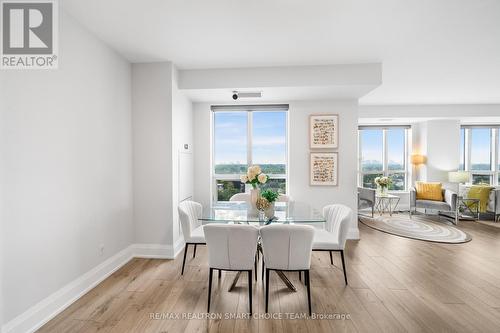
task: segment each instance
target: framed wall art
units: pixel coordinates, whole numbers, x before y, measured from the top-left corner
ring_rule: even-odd
[[[331,153],[318,153],[314,152],[310,154],[310,185],[334,186],[338,186],[338,153],[335,152]]]
[[[310,136],[310,149],[319,148],[333,149],[338,148],[338,130],[339,118],[337,114],[314,114],[309,116]]]

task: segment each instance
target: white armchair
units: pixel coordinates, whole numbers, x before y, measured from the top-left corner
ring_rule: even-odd
[[[269,274],[271,270],[278,271],[304,271],[308,299],[309,313],[311,316],[311,306],[310,283],[309,273],[311,260],[311,253],[314,234],[314,227],[303,225],[274,224],[260,228],[265,266],[266,281],[265,285],[266,293],[266,307],[265,311],[268,312],[269,289]]]
[[[326,229],[315,229],[313,245],[313,251],[328,251],[330,254],[330,259],[332,266],[333,264],[332,252],[340,252],[341,256],[343,273],[344,273],[345,284],[348,285],[347,278],[344,254],[345,245],[350,221],[352,218],[353,212],[349,207],[339,204],[332,204],[334,205],[329,205],[323,208],[323,215],[326,220]]]
[[[248,274],[249,296],[249,313],[252,314],[252,272],[255,262],[255,256],[259,231],[258,229],[250,225],[228,224],[210,224],[204,226],[204,230],[208,249],[209,275],[208,301],[207,312],[210,312],[210,302],[213,270],[238,271],[246,271]]]
[[[205,239],[202,226],[199,220],[202,214],[202,205],[196,202],[192,201],[184,201],[179,204],[178,208],[178,212],[182,230],[185,242],[185,246],[181,274],[182,276],[185,268],[186,255],[188,251],[188,245],[194,245],[193,258],[195,258],[196,254],[196,248],[198,244],[205,244]]]

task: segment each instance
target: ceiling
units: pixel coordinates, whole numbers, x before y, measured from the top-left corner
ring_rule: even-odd
[[[500,1],[496,0],[259,0],[250,1],[230,0],[221,1],[181,0],[176,1],[156,0],[65,0],[61,3],[66,10],[100,38],[132,62],[143,62],[169,60],[181,69],[204,68],[217,68],[364,63],[383,62],[383,84],[360,100],[364,105],[390,104],[429,104],[500,103]]]

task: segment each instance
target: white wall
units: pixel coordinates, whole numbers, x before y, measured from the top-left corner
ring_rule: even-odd
[[[194,200],[201,203],[205,207],[209,207],[211,202],[212,190],[212,182],[211,178],[212,164],[211,146],[212,140],[212,120],[210,108],[210,104],[206,103],[195,103],[193,106],[193,128],[194,132],[193,141],[194,163],[194,193]]]
[[[4,263],[3,279],[4,321],[6,322],[131,244],[133,237],[132,204],[130,74],[130,64],[85,30],[62,10],[60,17],[60,57],[58,70],[1,71],[0,75],[4,84],[2,88],[4,105],[1,109],[0,148],[2,159],[1,187],[4,194],[2,218],[2,243]],[[101,243],[105,248],[101,255],[100,249]]]
[[[184,89],[227,89],[242,88],[287,87],[311,87],[334,86],[344,90],[357,87],[355,90],[364,95],[382,83],[382,63],[368,63],[366,64],[343,64],[329,65],[281,67],[226,68],[181,70],[179,74],[179,88]]]
[[[356,100],[342,101],[330,100],[332,101],[298,102],[291,102],[289,113],[290,134],[289,139],[289,183],[290,193],[296,201],[306,202],[319,209],[328,204],[339,203],[347,205],[357,212],[357,136],[358,116],[358,105]],[[338,179],[339,183],[338,187],[322,186],[309,186],[309,114],[334,113],[339,114],[339,147],[338,152],[339,164]],[[350,237],[354,238],[358,237],[357,219],[353,219],[351,227]]]
[[[183,92],[178,89],[177,80],[178,74],[176,69],[173,74],[172,103],[172,131],[173,135],[172,150],[172,175],[173,181],[172,185],[173,203],[172,219],[173,223],[173,247],[174,255],[178,253],[182,246],[183,239],[178,217],[177,206],[180,201],[188,197],[179,197],[181,189],[184,195],[193,198],[194,195],[193,190],[193,165],[194,161],[193,154],[193,107],[191,101],[187,98]],[[191,179],[180,179],[180,154],[187,154],[182,167],[186,169],[184,172]],[[183,147],[187,145],[187,150]]]
[[[426,158],[426,163],[417,168],[418,179],[425,181],[439,181],[444,183],[448,182],[448,172],[458,170],[460,158],[460,121],[456,119],[451,119],[447,120],[431,120],[419,123],[414,126],[415,136],[415,142],[413,146],[414,151],[423,154]]]
[[[2,144],[3,137],[0,130],[0,199],[0,332],[4,322],[4,297],[3,293],[4,285],[4,270],[3,266],[4,258],[4,245],[6,240],[6,236],[4,232],[4,227],[3,227],[5,219],[4,214],[4,201],[3,197],[4,183],[4,162]],[[4,82],[5,80],[3,75],[0,75],[0,129],[1,131],[4,122],[5,108],[6,95],[5,94]]]
[[[296,201],[305,202],[319,209],[328,204],[335,203],[342,203],[357,211],[356,195],[357,187],[357,130],[358,120],[357,101],[353,100],[342,101],[338,100],[326,100],[324,101],[294,101],[289,103],[289,176],[288,183],[289,193]],[[339,155],[339,185],[335,187],[309,186],[309,132],[308,123],[309,115],[318,113],[338,113],[340,118]],[[211,129],[210,104],[204,103],[197,103],[194,107],[194,120],[195,182],[195,200],[199,201],[205,206],[210,205],[211,189]],[[350,232],[350,238],[357,238],[359,234],[357,226],[357,220],[353,220]]]
[[[134,168],[133,166],[134,204],[135,238],[136,243],[159,244],[172,244],[173,235],[172,220],[172,75],[173,67],[170,62],[162,62],[162,63],[132,64],[132,100]]]
[[[179,186],[179,153],[185,144],[192,147],[192,104],[177,87],[177,71],[171,62],[158,62],[160,63],[132,64],[132,104],[133,126],[134,174],[134,205],[135,239],[136,243],[156,246],[165,251],[155,255],[170,257],[175,256],[182,247],[182,239],[179,226],[177,210]]]
[[[440,105],[375,105],[371,106],[367,105],[359,105],[359,118],[364,119],[397,118],[402,119],[420,119],[420,121],[437,118],[450,119],[460,119],[472,122],[479,121],[486,118],[489,123],[491,121],[498,122],[500,115],[500,104],[444,104]]]

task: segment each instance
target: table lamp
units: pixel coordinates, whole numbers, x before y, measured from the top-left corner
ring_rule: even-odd
[[[457,193],[460,195],[460,184],[464,184],[468,182],[470,178],[470,173],[467,171],[453,171],[448,173],[448,179],[450,183],[457,183],[458,189]]]

